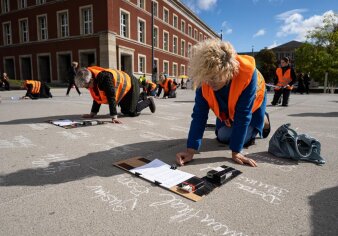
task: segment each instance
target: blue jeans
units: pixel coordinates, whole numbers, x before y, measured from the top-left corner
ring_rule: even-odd
[[[224,126],[220,128],[217,133],[217,139],[222,143],[229,144],[232,132],[232,127],[230,127]],[[245,139],[244,144],[248,143],[251,139],[255,138],[258,132],[254,127],[250,126],[249,125]]]

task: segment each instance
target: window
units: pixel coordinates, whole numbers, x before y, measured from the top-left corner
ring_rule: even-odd
[[[191,57],[192,55],[192,44],[188,43],[188,57]]]
[[[163,21],[167,23],[169,23],[169,10],[165,8],[163,10]]]
[[[123,11],[121,11],[120,14],[120,35],[124,37],[129,38],[129,14]]]
[[[46,3],[46,0],[36,0],[36,4],[39,5]]]
[[[145,0],[138,0],[138,7],[143,8],[141,9],[145,9]]]
[[[146,58],[143,54],[142,56],[140,55],[138,59],[139,63],[139,68],[138,66],[139,73],[146,73],[145,69],[146,63]]]
[[[46,15],[42,15],[37,17],[38,21],[38,39],[40,40],[44,40],[48,39],[48,34],[47,21],[47,17]]]
[[[183,40],[181,40],[181,56],[185,56],[185,41]]]
[[[185,21],[181,20],[181,32],[184,33],[185,33]]]
[[[177,50],[178,44],[177,46],[178,42],[178,38],[175,36],[173,36],[173,53],[177,54]]]
[[[188,34],[191,38],[192,36],[192,29],[191,25],[188,25]]]
[[[163,34],[163,50],[168,51],[169,51],[168,42],[169,44],[169,33],[164,31]]]
[[[168,61],[164,61],[163,64],[163,72],[167,74],[169,74],[169,62]]]
[[[177,63],[173,63],[173,67],[172,74],[174,77],[177,77]]]
[[[194,31],[194,39],[198,40],[197,39],[198,37],[198,33],[196,29]]]
[[[145,26],[145,21],[140,19],[138,19],[138,41],[142,43],[145,43],[146,36],[145,33],[146,32],[145,29],[146,31]]]
[[[22,43],[29,42],[29,37],[28,20],[26,19],[22,20],[19,21],[20,35],[20,42]]]
[[[177,15],[173,15],[173,27],[178,28],[178,19]]]
[[[93,32],[92,12],[92,8],[91,6],[89,7],[85,7],[81,8],[81,33],[84,34],[92,34]]]
[[[154,31],[153,35],[154,39],[154,47],[158,47],[158,27],[156,26],[154,26]]]
[[[199,35],[199,41],[203,41],[203,34],[201,32]]]
[[[12,39],[11,24],[10,22],[5,22],[7,23],[3,23],[3,37],[4,45],[8,45],[12,44]]]
[[[9,0],[3,0],[1,1],[2,13],[6,13],[10,11],[10,9]]]
[[[58,15],[58,33],[59,37],[68,37],[69,35],[68,17],[68,12],[66,11],[62,12],[59,12]]]
[[[204,40],[207,40],[207,36],[204,36]]]
[[[158,3],[156,1],[152,1],[153,5],[153,13],[154,17],[158,17]]]
[[[18,2],[18,6],[21,10],[22,9],[27,7],[27,0],[19,0]]]
[[[185,71],[185,65],[181,65],[180,72],[181,75],[185,75],[186,74]]]

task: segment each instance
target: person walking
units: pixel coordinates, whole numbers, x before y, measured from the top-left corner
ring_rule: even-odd
[[[9,92],[10,88],[9,78],[7,74],[7,73],[4,72],[1,78],[1,86],[3,83],[5,90],[8,90]]]
[[[68,86],[66,94],[66,96],[69,96],[69,91],[70,93],[71,88],[75,87],[76,90],[80,97],[81,95],[81,93],[78,87],[75,82],[75,77],[77,73],[78,63],[79,62],[74,61],[73,63],[72,61],[72,66],[70,71],[70,75],[68,83],[69,83]]]
[[[91,112],[82,116],[84,118],[92,118],[96,116],[99,111],[101,104],[109,104],[110,115],[112,119],[112,123],[123,123],[118,119],[117,112],[117,105],[121,106],[121,111],[124,115],[133,117],[138,116],[143,109],[149,107],[152,113],[155,113],[156,107],[153,98],[142,97],[144,98],[140,100],[140,92],[139,83],[136,77],[128,74],[122,71],[94,66],[82,68],[76,73],[75,82],[79,87],[83,87],[88,89],[93,99],[93,102]]]
[[[310,80],[310,72],[309,72],[305,74],[304,77],[304,82],[305,90],[306,94],[309,94],[309,90],[310,82],[311,78]]]
[[[304,80],[304,76],[303,73],[298,73],[297,77],[298,85],[297,89],[296,90],[298,93],[303,94],[305,90]]]
[[[282,104],[282,106],[288,106],[289,99],[292,88],[292,86],[296,81],[297,80],[296,75],[294,69],[290,66],[288,57],[284,57],[281,61],[281,67],[277,68],[276,72],[275,85],[278,86],[274,89],[275,93],[273,99],[274,100],[270,103],[274,106],[277,105],[278,102],[281,96],[282,95],[283,95]]]
[[[253,144],[257,135],[267,137],[270,131],[270,122],[267,115],[265,117],[267,95],[266,95],[264,78],[256,68],[254,58],[246,55],[238,55],[233,47],[229,42],[225,42],[218,39],[210,39],[199,43],[194,46],[194,53],[189,64],[189,75],[192,79],[196,88],[195,100],[187,143],[187,149],[176,154],[176,161],[179,165],[183,165],[191,161],[200,148],[205,128],[207,123],[210,108],[216,116],[216,128],[215,133],[218,141],[222,143],[228,144],[232,152],[232,158],[236,163],[249,165],[253,167],[257,166],[255,160],[246,157],[241,152],[244,146]]]

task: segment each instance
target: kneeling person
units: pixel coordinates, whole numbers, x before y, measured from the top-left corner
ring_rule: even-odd
[[[119,105],[123,114],[131,117],[138,116],[143,109],[149,107],[152,113],[154,113],[156,108],[152,98],[147,98],[139,99],[140,90],[138,81],[134,76],[130,76],[126,73],[122,71],[111,69],[107,69],[95,66],[82,68],[76,73],[75,82],[79,87],[83,87],[88,88],[93,99],[93,103],[91,113],[83,115],[83,118],[93,118],[99,111],[101,104],[109,104],[110,115],[112,118],[112,123],[122,123],[117,118],[117,111],[116,106]]]
[[[26,95],[22,97],[22,99],[26,99],[30,98],[31,99],[48,98],[52,98],[52,94],[51,94],[49,86],[46,83],[34,80],[25,80],[23,84],[23,87],[27,90]]]

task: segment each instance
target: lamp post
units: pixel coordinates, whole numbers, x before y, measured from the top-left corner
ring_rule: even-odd
[[[154,57],[154,3],[155,2],[151,1],[151,29],[152,45],[152,82],[155,82],[156,78],[155,79],[155,75],[154,71],[155,73]]]
[[[220,38],[221,36],[221,40],[222,42],[223,34],[222,29],[221,28]]]
[[[252,45],[252,57],[254,57],[254,45]]]

